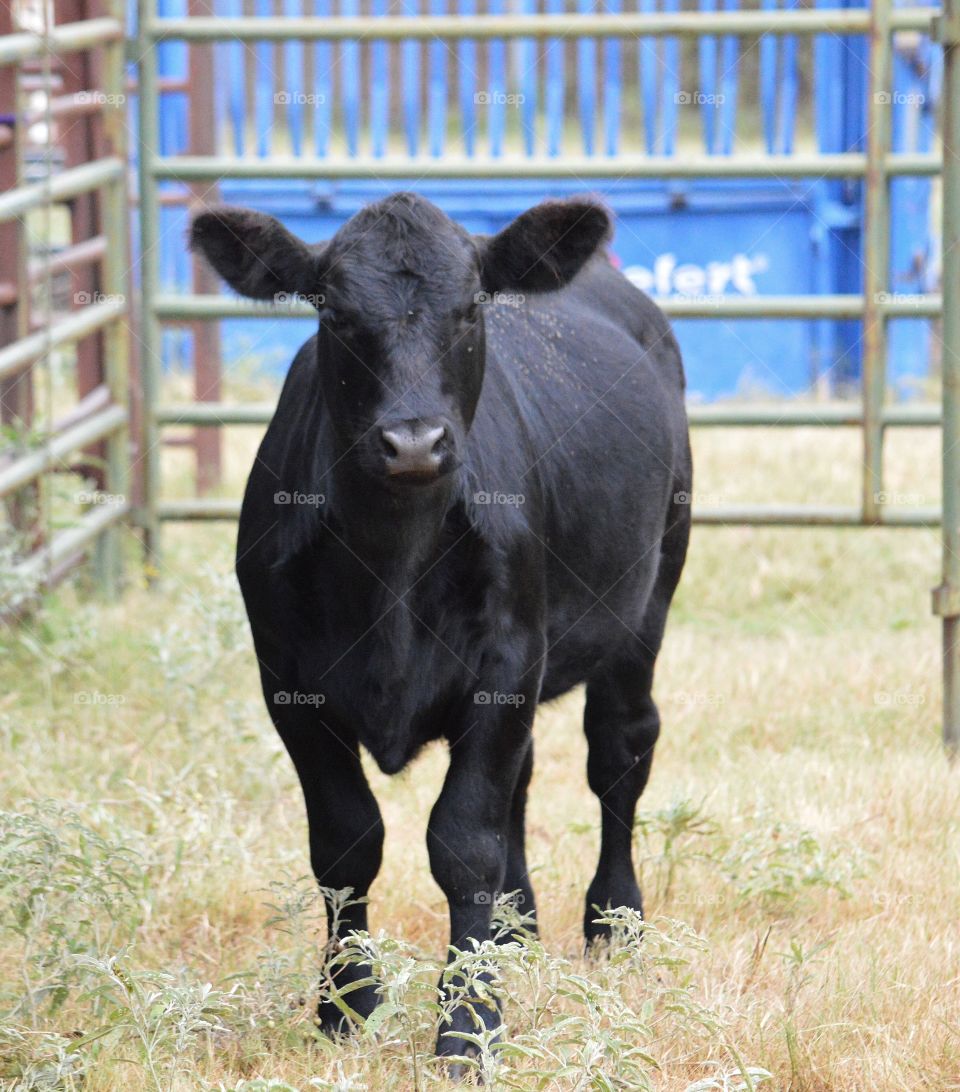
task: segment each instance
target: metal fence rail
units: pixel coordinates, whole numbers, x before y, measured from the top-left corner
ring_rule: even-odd
[[[30,9],[42,26],[15,27],[10,4],[0,12],[0,73],[3,122],[0,126],[0,164],[4,191],[0,196],[0,390],[8,442],[0,454],[0,496],[6,504],[6,523],[12,534],[27,537],[29,548],[9,574],[29,588],[52,583],[94,546],[99,587],[115,593],[121,578],[120,522],[128,513],[127,284],[128,199],[126,181],[124,26],[122,4],[108,0],[106,14],[75,20],[82,3],[58,2]],[[100,338],[92,359],[96,375],[78,376],[80,401],[57,423],[36,413],[34,368],[59,348]],[[92,445],[100,493],[68,526],[54,529],[52,517],[26,524],[22,514],[30,502],[46,507],[44,492],[52,472],[91,466]],[[29,216],[67,207],[76,236],[79,222],[75,206],[82,201],[95,202],[93,232],[58,251],[50,251],[50,238],[32,239]],[[74,289],[74,310],[50,314],[53,277],[66,274]],[[26,161],[27,129],[38,122],[46,128],[37,182],[37,164]],[[25,68],[30,64],[33,83],[46,97],[41,109],[27,103]],[[31,296],[37,285],[46,288],[48,313],[42,317],[32,314]],[[81,70],[99,79],[57,98],[52,91],[80,79]],[[71,162],[70,135],[94,138],[79,154],[87,160]],[[77,293],[79,283],[96,283],[96,294]],[[66,136],[58,136],[57,121],[64,120]],[[64,154],[66,167],[57,171],[58,154]],[[0,615],[20,608],[2,603]],[[42,257],[30,261],[31,250],[40,250]]]
[[[942,415],[936,406],[901,408],[886,406],[886,331],[889,318],[940,315],[941,298],[931,294],[904,300],[889,293],[889,185],[892,177],[933,175],[942,168],[939,154],[892,153],[891,87],[892,35],[899,30],[929,32],[936,16],[936,37],[945,50],[943,186],[944,230],[943,257],[943,479],[944,583],[935,595],[935,610],[944,617],[945,736],[954,746],[960,738],[960,479],[955,459],[960,436],[960,230],[960,5],[960,0],[948,0],[941,16],[932,8],[894,8],[890,0],[875,0],[870,9],[808,9],[703,12],[649,11],[615,14],[374,17],[156,18],[155,0],[140,0],[140,183],[142,207],[146,418],[148,455],[145,522],[150,548],[156,550],[162,520],[234,519],[239,505],[232,500],[167,500],[161,495],[159,432],[169,424],[261,423],[269,419],[269,406],[165,405],[160,396],[160,323],[248,315],[299,314],[296,307],[279,312],[221,296],[162,295],[155,261],[160,180],[197,182],[231,178],[599,178],[822,177],[863,179],[866,190],[865,283],[860,295],[786,297],[714,302],[673,301],[664,309],[685,319],[784,316],[861,318],[864,325],[863,399],[859,407],[693,408],[693,425],[785,425],[860,426],[863,437],[861,504],[854,508],[764,506],[694,512],[700,522],[835,526],[931,526],[942,519],[937,510],[889,510],[883,505],[883,438],[887,427],[935,425]],[[811,34],[867,35],[870,76],[867,149],[864,153],[743,155],[672,157],[656,155],[479,157],[359,156],[159,156],[156,43],[175,40],[191,43],[295,41],[536,39],[553,37],[604,38]]]

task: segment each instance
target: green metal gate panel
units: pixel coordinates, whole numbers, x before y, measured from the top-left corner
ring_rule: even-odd
[[[43,513],[29,553],[18,562],[12,575],[30,587],[50,584],[94,547],[99,587],[115,593],[121,576],[120,522],[128,513],[128,396],[127,391],[129,298],[128,221],[125,85],[125,40],[122,2],[109,0],[104,16],[56,23],[67,4],[49,3],[30,10],[42,26],[15,26],[11,6],[5,4],[0,19],[0,76],[3,80],[0,163],[5,185],[0,197],[0,219],[5,275],[0,276],[0,374],[4,397],[4,419],[12,436],[0,468],[0,496],[6,504],[8,524],[16,530],[20,505],[27,493],[39,498]],[[60,348],[96,335],[102,338],[102,356],[97,362],[98,385],[57,423],[33,413],[32,400],[19,395],[31,390],[35,367]],[[55,530],[44,500],[50,474],[70,467],[91,444],[104,445],[103,487],[71,525]],[[27,217],[39,213],[49,218],[55,206],[96,194],[99,212],[99,234],[31,262]],[[64,314],[48,312],[40,323],[30,323],[30,294],[35,285],[46,286],[49,309],[52,276],[98,263],[101,271],[97,295],[73,299],[73,309]],[[100,113],[98,158],[54,170],[54,119],[64,119],[67,127],[93,112]],[[102,59],[100,85],[53,98],[50,75],[64,54],[71,54],[70,73],[79,68],[77,53],[95,49]],[[46,125],[45,163],[41,181],[28,181],[24,148],[28,126]],[[38,110],[27,102],[21,75],[23,65],[32,64],[45,76],[46,106]],[[17,604],[0,604],[0,616],[17,612]]]

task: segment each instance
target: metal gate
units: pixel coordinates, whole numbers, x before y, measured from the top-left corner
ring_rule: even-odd
[[[960,1],[948,0],[943,12],[930,7],[894,7],[890,0],[875,0],[870,9],[775,7],[767,0],[760,10],[654,10],[653,0],[638,0],[639,11],[565,12],[552,3],[541,14],[529,3],[522,14],[506,14],[498,0],[488,14],[446,15],[442,0],[432,0],[428,11],[393,15],[379,2],[373,14],[362,14],[355,0],[343,0],[339,15],[300,15],[285,1],[282,16],[211,16],[191,0],[189,17],[158,18],[155,0],[140,0],[140,157],[146,465],[144,523],[150,548],[157,551],[161,523],[171,520],[234,519],[239,502],[202,498],[175,501],[163,497],[159,456],[162,431],[169,425],[215,426],[269,422],[271,406],[220,404],[167,404],[160,397],[162,324],[265,314],[262,305],[211,294],[163,294],[158,271],[158,213],[162,186],[177,183],[190,187],[197,201],[220,179],[390,179],[412,184],[427,179],[575,179],[582,180],[694,178],[860,179],[865,186],[864,275],[860,294],[670,300],[664,309],[677,318],[843,318],[863,322],[862,401],[858,404],[690,407],[693,426],[860,426],[863,464],[860,505],[850,508],[759,506],[694,512],[700,523],[932,526],[941,521],[941,511],[890,509],[884,505],[883,444],[886,429],[943,423],[943,582],[934,595],[934,610],[944,619],[944,736],[953,748],[960,742],[960,480],[956,458],[960,428]],[[434,157],[393,150],[374,156],[354,147],[321,155],[303,147],[262,160],[248,154],[159,156],[157,46],[182,41],[200,58],[216,43],[231,43],[231,48],[266,49],[269,43],[339,43],[339,49],[382,48],[385,43],[438,43],[445,49],[573,39],[583,47],[595,42],[727,41],[746,35],[779,41],[791,36],[828,35],[865,42],[869,76],[866,150],[861,152],[672,156],[644,151],[598,156],[541,154],[532,147],[493,159],[475,147]],[[899,406],[888,404],[885,371],[889,319],[941,315],[941,297],[931,294],[901,298],[889,285],[890,185],[892,178],[933,176],[941,171],[940,154],[891,152],[892,35],[905,31],[932,35],[944,48],[942,293],[943,405]],[[313,314],[306,305],[283,311],[291,317]]]
[[[4,595],[0,599],[0,618],[21,613],[39,590],[60,578],[94,546],[98,583],[106,592],[118,589],[121,561],[119,521],[128,513],[128,276],[129,272],[123,8],[112,0],[26,0],[18,5],[0,4],[0,391],[4,435],[0,461]],[[87,485],[53,506],[55,475],[69,471]],[[54,215],[64,222],[58,235],[50,226]]]

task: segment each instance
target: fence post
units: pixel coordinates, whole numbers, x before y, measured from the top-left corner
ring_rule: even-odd
[[[887,364],[887,320],[884,306],[887,296],[889,277],[889,179],[886,160],[891,148],[892,126],[891,0],[873,0],[871,8],[869,58],[870,76],[868,84],[865,195],[863,358],[863,451],[862,506],[865,523],[877,523],[880,518],[883,471],[883,427],[882,420]]]
[[[214,44],[194,44],[189,47],[188,80],[190,89],[189,106],[189,145],[191,155],[211,155],[216,153],[216,120],[214,78]],[[222,377],[219,322],[201,321],[192,325],[192,344],[195,400],[220,402]],[[222,430],[218,427],[195,428],[194,438],[198,494],[205,495],[220,485],[222,474]],[[208,265],[195,256],[192,261],[192,290],[199,294],[217,292],[220,281]],[[206,183],[195,183],[190,186],[189,216],[220,199],[217,186]],[[187,13],[191,16],[211,14],[207,0],[189,0]]]
[[[945,0],[943,14],[936,22],[934,33],[944,48],[942,216],[942,290],[943,296],[942,423],[942,584],[934,591],[934,612],[942,617],[943,635],[943,739],[949,755],[954,758],[960,749],[960,283],[960,0]]]
[[[156,416],[160,398],[161,372],[161,333],[155,310],[159,264],[158,241],[158,188],[153,172],[154,159],[159,153],[157,46],[146,33],[154,20],[154,0],[138,0],[139,51],[138,78],[139,137],[138,159],[139,173],[141,312],[141,380],[143,404],[143,434],[142,445],[143,477],[143,503],[142,518],[148,578],[156,578],[156,564],[159,559],[159,524],[157,507],[160,482],[160,434]]]
[[[28,247],[23,217],[0,222],[0,349],[29,334],[31,292],[28,277]],[[0,192],[13,191],[22,181],[25,125],[25,98],[20,85],[21,64],[12,63],[0,66],[0,110],[4,115],[0,121]],[[28,433],[34,422],[34,374],[32,367],[0,382],[0,423],[18,436]],[[6,502],[7,515],[12,527],[35,541],[38,533],[35,509],[38,498],[37,488],[32,484],[21,489]],[[13,34],[15,30],[12,5],[0,3],[0,36]]]
[[[102,375],[110,393],[111,402],[129,411],[129,369],[131,305],[130,292],[129,207],[126,173],[107,183],[102,195],[100,225],[107,241],[101,280],[105,294],[112,298],[125,298],[126,314],[105,327],[102,338]],[[126,81],[125,40],[122,36],[104,46],[104,86],[106,97],[102,110],[102,155],[115,156],[125,163],[127,155],[126,126]],[[110,596],[118,595],[121,586],[123,571],[122,526],[114,525],[105,530],[99,541],[96,557],[97,578],[101,591]],[[106,441],[105,488],[110,494],[129,497],[131,450],[128,427],[123,427],[111,433]],[[106,13],[123,23],[125,19],[125,0],[106,0]]]

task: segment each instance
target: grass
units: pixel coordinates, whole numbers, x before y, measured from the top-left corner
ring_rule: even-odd
[[[503,1049],[481,1044],[480,1063],[494,1089],[960,1089],[960,974],[957,961],[958,784],[939,747],[939,631],[928,605],[940,561],[935,532],[699,528],[670,626],[656,688],[665,726],[635,832],[650,925],[640,946],[630,914],[617,918],[623,941],[606,960],[584,960],[579,937],[582,896],[596,860],[598,808],[585,783],[580,691],[539,711],[528,852],[541,909],[542,945],[507,948],[497,968],[508,1030]],[[232,527],[170,528],[160,592],[147,592],[136,574],[123,601],[102,606],[65,587],[22,627],[4,632],[0,693],[0,1086],[12,1089],[400,1089],[444,1087],[445,1075],[430,1056],[436,1012],[434,982],[446,945],[446,905],[429,875],[423,831],[446,765],[439,745],[396,779],[370,772],[388,826],[384,868],[372,892],[372,936],[354,942],[379,965],[388,997],[377,1025],[341,1045],[317,1037],[311,1016],[322,943],[299,788],[261,704],[246,625],[231,572]],[[745,430],[697,436],[697,497],[704,504],[778,500],[849,503],[856,499],[857,434]],[[911,506],[937,502],[937,436],[922,431],[890,436],[888,491]],[[227,451],[228,492],[238,491],[256,431],[237,429]],[[169,454],[172,491],[187,491],[184,453]],[[472,967],[491,958],[483,951],[461,956]]]

